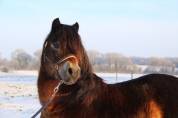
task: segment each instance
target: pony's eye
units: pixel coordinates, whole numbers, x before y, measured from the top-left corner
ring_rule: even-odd
[[[51,47],[57,49],[55,48],[59,48],[59,43],[57,42],[53,42],[51,45]]]

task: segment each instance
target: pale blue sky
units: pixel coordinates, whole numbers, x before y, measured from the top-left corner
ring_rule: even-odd
[[[153,56],[157,56],[166,57],[164,56],[178,57],[178,0],[62,0],[64,1],[56,0],[0,0],[0,51],[1,55],[5,57],[9,57],[12,51],[17,48],[21,48],[32,54],[36,50],[42,47],[43,42],[45,38],[50,30],[52,20],[57,17],[59,17],[62,23],[68,24],[72,24],[76,22],[79,22],[80,27],[79,31],[86,49],[89,50],[93,49],[104,53],[109,52],[116,52],[121,53],[127,56],[142,56],[146,57]]]

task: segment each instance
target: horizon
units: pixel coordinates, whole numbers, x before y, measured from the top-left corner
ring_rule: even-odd
[[[0,38],[0,52],[1,56],[6,58],[10,58],[11,52],[16,49],[20,48],[24,49],[27,53],[33,54],[34,51],[42,48],[43,42],[48,34],[50,30],[52,22],[54,18],[59,17],[61,23],[70,25],[78,22],[80,27],[79,29],[79,33],[81,36],[82,41],[86,50],[94,50],[98,51],[102,53],[113,52],[119,53],[130,57],[134,56],[139,57],[178,57],[178,10],[178,6],[177,8],[178,1],[174,0],[166,1],[167,0],[149,1],[142,1],[138,0],[134,1],[129,0],[123,1],[118,1],[114,0],[110,1],[100,1],[102,0],[94,1],[81,1],[83,0],[75,1],[68,0],[66,1],[39,1],[31,0],[33,1],[13,0],[14,1],[6,0],[0,0],[0,11],[1,15],[0,30],[1,31]]]
[[[88,51],[89,53],[92,52],[97,53],[102,55],[111,54],[117,54],[124,57],[131,58],[141,58],[145,59],[154,58],[166,59],[171,58],[178,58],[178,56],[173,57],[169,56],[136,56],[132,55],[134,56],[127,55],[117,52],[101,52],[97,50],[86,50],[88,56],[89,56]],[[11,56],[5,57],[3,57],[1,52],[0,54],[0,59],[4,59],[11,60],[12,58],[12,53],[13,53],[18,50],[23,51],[27,54],[28,54],[32,57],[36,56],[35,55],[34,53],[37,51],[41,50],[42,52],[42,49],[38,49],[33,52],[30,53],[25,50],[21,48],[16,48],[18,49],[13,50],[10,55]]]

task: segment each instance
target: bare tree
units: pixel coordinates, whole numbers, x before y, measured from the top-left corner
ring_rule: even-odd
[[[34,56],[32,62],[31,69],[33,69],[38,70],[40,66],[40,60],[42,51],[43,50],[39,49],[34,52]]]
[[[2,66],[2,62],[1,51],[0,54],[0,66]]]
[[[105,55],[110,71],[113,72],[117,71],[120,72],[128,72],[130,73],[134,69],[136,69],[131,67],[133,64],[131,59],[130,58],[117,53],[108,53]]]
[[[174,66],[174,65],[170,60],[163,58],[161,58],[153,57],[149,59],[149,65],[156,66]]]
[[[1,53],[0,56],[0,71],[4,72],[8,72],[9,70],[9,62],[6,58],[2,58]]]
[[[88,50],[90,51],[87,51],[89,58],[91,64],[94,65],[98,63],[98,59],[101,57],[101,53],[97,52],[99,51],[92,50]],[[99,59],[99,61],[100,61],[100,60]]]
[[[28,69],[30,64],[31,64],[32,60],[31,54],[30,56],[28,53],[27,53],[22,49],[16,49],[13,53],[12,51],[11,58],[12,68],[17,69]]]
[[[153,57],[149,59],[149,64],[146,70],[145,69],[145,73],[156,73],[154,72],[158,73],[156,72],[161,73],[170,73],[170,74],[174,73],[174,70],[176,65],[172,62],[169,60],[165,58],[161,58]]]

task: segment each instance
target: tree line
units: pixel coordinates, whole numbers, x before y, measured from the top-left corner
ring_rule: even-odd
[[[17,49],[11,53],[11,55],[10,59],[4,58],[1,56],[0,57],[0,69],[1,71],[8,72],[10,70],[38,70],[40,65],[41,49],[37,50],[32,54],[34,55],[32,55],[28,53],[22,49]]]
[[[93,50],[88,50],[90,51],[87,51],[89,58],[95,72],[107,72],[116,73],[114,72],[123,73],[161,73],[174,74],[178,74],[178,58],[167,58],[151,57],[147,58],[137,57],[128,57],[118,53],[101,53],[97,51]],[[2,58],[4,57],[0,56],[0,71],[8,72],[10,70],[38,70],[40,66],[41,49],[35,51],[32,55],[28,53],[22,49],[17,49],[11,53],[11,55],[10,59]]]
[[[128,57],[118,53],[106,53],[104,54],[94,50],[92,51],[88,51],[89,57],[92,64],[96,72],[110,72],[129,73],[157,73],[174,74],[178,74],[178,58],[169,58],[151,57],[146,58],[140,57]]]

